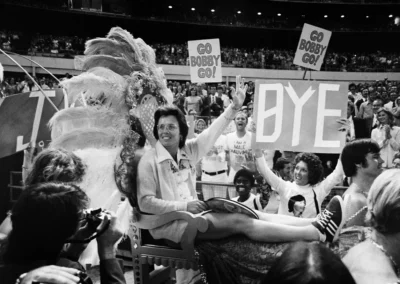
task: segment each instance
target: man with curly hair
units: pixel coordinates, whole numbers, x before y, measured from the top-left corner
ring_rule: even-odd
[[[289,207],[290,199],[294,196],[300,195],[304,197],[305,203],[305,209],[301,216],[304,218],[309,218],[316,217],[321,211],[321,205],[326,196],[328,195],[333,187],[341,182],[344,175],[341,162],[339,160],[335,169],[327,178],[323,180],[323,166],[319,157],[311,153],[301,153],[296,156],[294,160],[294,164],[293,181],[286,181],[274,174],[272,170],[267,166],[261,150],[256,150],[256,164],[260,173],[271,186],[274,190],[278,192],[280,197],[280,202],[278,214],[293,215]]]

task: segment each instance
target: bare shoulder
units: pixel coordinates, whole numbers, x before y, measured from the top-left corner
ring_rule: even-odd
[[[396,283],[396,276],[393,272],[391,264],[385,256],[379,253],[370,241],[365,241],[349,250],[348,254],[343,258],[343,262],[349,270],[356,282],[365,284],[374,283]]]

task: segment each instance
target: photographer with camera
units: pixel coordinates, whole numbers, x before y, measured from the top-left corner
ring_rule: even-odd
[[[125,283],[122,267],[122,262],[115,258],[115,245],[123,234],[118,228],[118,224],[115,214],[109,211],[95,210],[86,209],[89,202],[87,195],[77,186],[70,184],[48,182],[31,185],[24,190],[14,207],[11,214],[12,230],[1,253],[2,259],[2,265],[0,265],[0,277],[2,284],[27,283],[40,282],[60,284],[68,283],[92,283],[89,277],[83,272],[83,268],[77,261],[87,243],[96,237],[98,244],[98,252],[100,260],[100,277],[103,284]],[[71,268],[67,270],[60,266]]]

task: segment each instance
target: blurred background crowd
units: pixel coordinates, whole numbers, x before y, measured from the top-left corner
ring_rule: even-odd
[[[72,58],[76,55],[82,55],[85,47],[84,44],[88,37],[47,35],[43,34],[28,35],[21,32],[15,31],[0,30],[0,48],[6,51],[10,51],[26,55],[51,57]],[[222,63],[224,67],[232,67],[266,69],[297,70],[301,70],[301,68],[293,64],[293,60],[295,53],[295,49],[278,49],[265,47],[257,48],[253,48],[221,46],[221,53]],[[400,72],[400,52],[385,52],[381,51],[371,52],[337,52],[328,50],[321,71],[366,72]],[[188,56],[188,48],[187,43],[176,44],[162,43],[154,43],[152,46],[156,53],[156,60],[158,64],[182,65],[189,65]]]

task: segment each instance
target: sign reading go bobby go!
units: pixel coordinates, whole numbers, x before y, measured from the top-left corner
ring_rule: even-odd
[[[299,41],[294,60],[294,64],[310,69],[319,71],[323,62],[332,33],[332,32],[318,27],[307,24],[304,25],[301,36]]]
[[[196,83],[203,83],[222,82],[222,72],[221,63],[220,44],[219,39],[207,39],[203,40],[189,41],[188,43],[189,55],[191,82]]]

